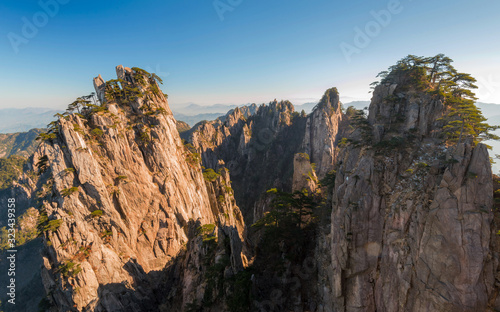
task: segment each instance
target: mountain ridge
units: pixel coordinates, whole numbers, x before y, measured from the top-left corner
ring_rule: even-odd
[[[367,111],[342,106],[337,88],[328,89],[309,115],[296,109],[291,102],[274,100],[266,104],[236,107],[215,120],[200,122],[186,132],[187,125],[175,119],[156,76],[141,69],[116,66],[117,79],[105,81],[100,75],[93,80],[97,96],[80,107],[73,107],[40,135],[41,143],[26,164],[20,177],[4,192],[17,194],[20,209],[37,213],[43,243],[41,280],[48,296],[42,301],[46,311],[215,311],[242,312],[267,309],[304,312],[348,311],[487,311],[499,308],[496,279],[500,271],[498,231],[498,211],[493,210],[493,182],[488,150],[470,134],[465,139],[446,132],[450,107],[445,97],[433,90],[432,80],[418,66],[395,68],[376,87]]]

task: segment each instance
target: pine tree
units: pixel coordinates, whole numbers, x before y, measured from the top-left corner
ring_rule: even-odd
[[[318,204],[316,202],[313,196],[305,190],[300,191],[296,191],[292,193],[283,192],[276,189],[271,189],[266,192],[273,195],[272,208],[265,216],[252,226],[259,227],[270,227],[270,226],[284,230],[292,228],[296,228],[301,229],[307,222],[310,218]]]
[[[499,140],[500,138],[491,132],[500,128],[500,127],[489,125],[479,109],[475,104],[476,98],[472,90],[477,89],[476,79],[469,74],[458,72],[452,65],[453,60],[442,53],[432,57],[421,57],[410,55],[398,61],[396,65],[391,66],[388,71],[383,71],[376,76],[382,79],[371,84],[375,87],[380,84],[398,83],[399,90],[410,89],[427,92],[440,98],[443,102],[446,108],[444,116],[437,120],[444,121],[443,132],[444,137],[448,143],[460,143],[470,137],[475,144],[487,140]]]
[[[482,114],[479,108],[469,99],[457,98],[452,102],[447,103],[450,107],[448,112],[443,119],[448,123],[443,128],[445,136],[449,142],[460,143],[466,138],[471,137],[474,143],[478,143],[484,140],[493,139],[498,140],[500,138],[490,132],[499,128],[496,126],[492,126],[486,123],[487,119]]]

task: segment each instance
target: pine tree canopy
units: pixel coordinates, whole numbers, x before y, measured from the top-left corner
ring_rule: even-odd
[[[400,60],[386,71],[382,71],[376,76],[382,79],[373,83],[374,88],[380,84],[398,84],[402,91],[411,89],[431,94],[440,98],[445,106],[444,114],[439,120],[444,122],[443,131],[443,136],[448,143],[453,144],[464,142],[468,137],[476,144],[485,140],[499,140],[500,138],[492,132],[500,127],[489,125],[482,113],[475,103],[477,99],[473,90],[478,88],[476,84],[476,79],[469,74],[458,72],[452,65],[453,60],[442,53],[432,57],[422,57],[410,55]]]

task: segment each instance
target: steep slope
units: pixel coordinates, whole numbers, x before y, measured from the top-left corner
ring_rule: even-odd
[[[439,97],[423,92],[415,92],[405,84],[379,85],[375,90],[369,110],[368,128],[358,129],[349,137],[350,145],[340,153],[333,197],[331,233],[325,240],[324,250],[330,250],[330,255],[319,264],[324,269],[321,273],[323,311],[485,311],[494,286],[494,275],[497,261],[490,246],[492,234],[492,177],[487,148],[481,144],[474,147],[471,143],[462,143],[457,146],[446,146],[439,137],[442,124],[439,120],[445,109]]]
[[[27,132],[14,133],[0,134],[0,157],[8,157],[14,155],[29,157],[35,150],[38,144],[35,140],[38,134],[42,132],[42,129],[32,129]]]
[[[342,126],[343,115],[341,111],[341,104],[339,100],[339,94],[337,88],[333,88],[326,91],[322,99],[307,118],[304,140],[302,146],[302,151],[309,155],[311,162],[316,164],[316,172],[319,178],[324,178],[327,173],[331,170],[336,162],[337,150],[337,141],[341,138],[341,134],[344,130]]]
[[[45,311],[294,311],[299,312],[366,311],[500,311],[500,260],[499,212],[493,210],[495,197],[487,146],[473,141],[472,134],[447,141],[443,129],[451,105],[440,91],[432,90],[432,81],[417,65],[407,67],[375,88],[368,115],[353,109],[342,110],[337,89],[329,89],[310,115],[298,113],[289,101],[273,101],[266,105],[235,108],[217,120],[200,123],[182,135],[189,143],[183,143],[178,131],[187,125],[175,120],[154,75],[137,68],[116,67],[118,79],[105,82],[100,76],[93,80],[99,101],[87,104],[53,123],[19,179],[4,190],[5,196],[17,195],[21,212],[30,207],[38,208],[44,245],[43,258],[36,258],[32,246],[20,250],[35,263],[43,263],[42,280],[48,297],[42,301]],[[27,299],[32,290],[27,283],[21,285]],[[256,225],[248,233],[244,223]],[[34,307],[32,298],[25,309]]]
[[[274,101],[266,105],[237,108],[227,114],[225,118],[212,122],[203,123],[193,128],[189,140],[202,156],[203,166],[216,169],[220,164],[224,164],[229,168],[237,201],[245,216],[246,223],[255,223],[269,208],[262,194],[270,188],[276,188],[291,192],[295,185],[303,185],[308,177],[307,172],[314,174],[311,166],[313,162],[320,178],[333,169],[337,152],[337,144],[343,130],[341,106],[337,89],[333,88],[327,91],[312,113],[308,116],[295,112],[293,105],[287,101]],[[309,155],[307,163],[294,161],[297,153],[305,153]],[[302,177],[294,176],[294,172],[303,172]]]
[[[177,129],[180,135],[181,135],[185,132],[190,130],[190,126],[186,123],[182,121],[177,121],[176,124]]]
[[[235,192],[236,200],[244,213],[247,222],[252,223],[259,218],[262,212],[256,212],[254,207],[259,198],[268,188],[275,187],[286,189],[291,188],[291,178],[293,171],[293,160],[294,150],[298,152],[305,123],[305,118],[294,113],[293,105],[289,102],[284,101],[280,102],[275,101],[265,105],[261,105],[254,114],[247,118],[241,109],[237,108],[225,117],[223,121],[219,120],[202,124],[194,128],[189,140],[201,155],[204,167],[217,169],[222,163],[228,167]]]
[[[0,299],[3,305],[1,310],[6,312],[15,311],[37,311],[40,300],[45,297],[44,290],[40,273],[40,268],[43,263],[40,253],[43,246],[41,239],[36,239],[36,233],[37,219],[39,212],[32,207],[37,207],[35,195],[40,185],[35,185],[36,175],[33,171],[32,163],[32,159],[27,161],[19,156],[11,156],[8,160],[17,159],[21,161],[15,166],[4,161],[0,162],[2,173],[8,172],[13,169],[17,171],[15,176],[19,178],[4,180],[0,192],[0,213],[7,217],[7,212],[9,199],[15,199],[16,210],[15,214],[17,227],[16,240],[16,245],[17,249],[16,256],[16,266],[21,269],[16,271],[16,302],[15,306],[7,302],[9,298],[6,292],[0,295]],[[9,248],[7,226],[7,218],[0,218],[1,235],[0,242],[0,269],[4,272],[8,272],[10,264],[7,260],[7,254],[6,250]],[[7,287],[8,279],[1,279],[1,287]],[[20,168],[14,168],[19,165],[24,165]]]
[[[182,144],[166,99],[153,76],[139,69],[131,69],[117,66],[117,75],[119,79],[105,83],[99,75],[94,81],[98,98],[106,104],[61,118],[35,153],[35,159],[44,160],[45,171],[41,178],[45,180],[47,191],[42,198],[46,247],[42,277],[50,301],[61,311],[142,311],[155,309],[161,300],[155,296],[161,274],[153,274],[178,260],[197,227],[210,223],[217,229],[233,228],[236,233],[231,235],[231,245],[240,245],[239,253],[230,255],[241,262],[241,241],[244,235],[244,225],[238,208],[231,199],[229,180],[217,179],[219,188],[203,177],[198,157]],[[222,196],[223,201],[212,200],[216,196]]]

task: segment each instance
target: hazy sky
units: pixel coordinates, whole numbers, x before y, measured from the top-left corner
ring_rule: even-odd
[[[76,97],[93,91],[92,78],[100,73],[105,80],[115,78],[114,67],[119,64],[130,67],[136,66],[158,73],[164,80],[163,89],[172,104],[193,103],[201,104],[267,102],[274,99],[288,99],[297,104],[319,99],[326,89],[336,85],[344,102],[370,98],[369,85],[378,73],[408,54],[428,56],[443,53],[454,59],[457,70],[470,73],[480,80],[478,94],[482,102],[500,103],[500,2],[492,0],[466,1],[457,0],[347,1],[319,0],[177,0],[148,1],[5,0],[0,3],[0,107],[46,107],[63,108]]]

